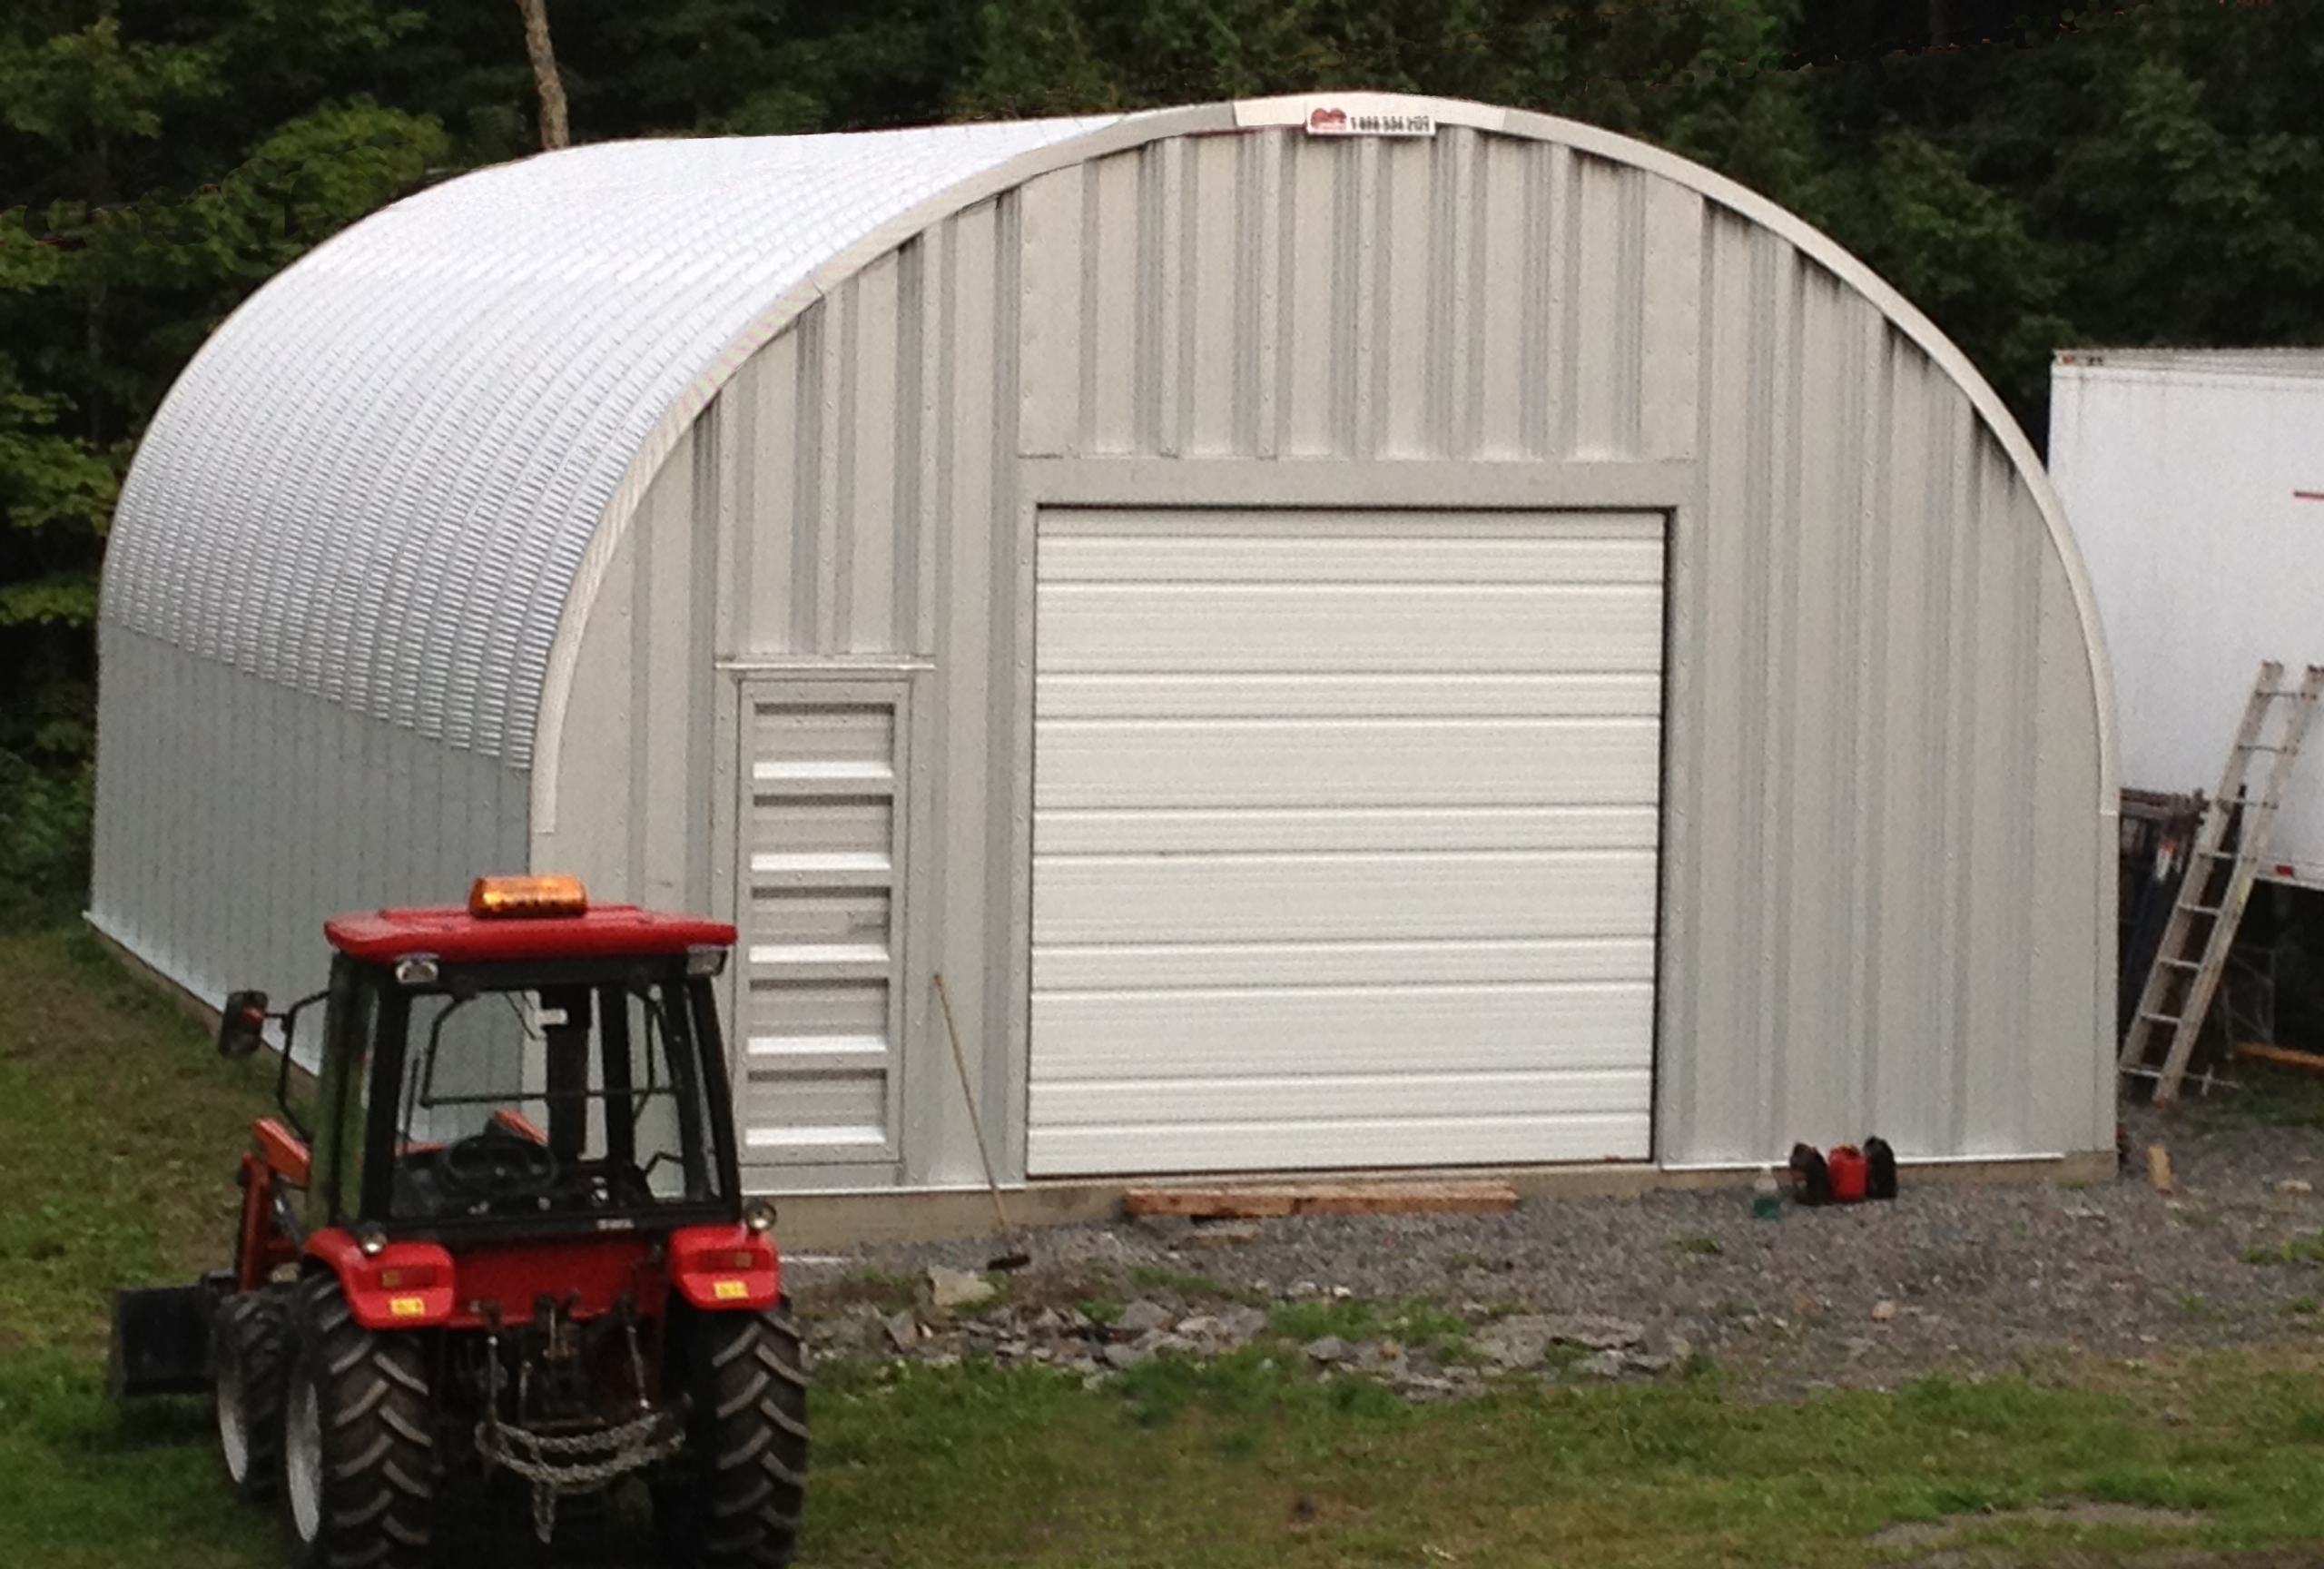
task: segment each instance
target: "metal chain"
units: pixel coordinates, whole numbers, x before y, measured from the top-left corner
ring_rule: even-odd
[[[489,1464],[501,1465],[532,1484],[534,1525],[537,1539],[546,1545],[553,1534],[556,1498],[560,1494],[589,1491],[675,1454],[684,1446],[684,1430],[670,1412],[653,1410],[620,1426],[596,1432],[563,1436],[545,1435],[499,1422],[496,1411],[478,1423],[476,1436],[478,1451]]]

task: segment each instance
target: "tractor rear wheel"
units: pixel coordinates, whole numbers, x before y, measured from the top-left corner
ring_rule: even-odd
[[[428,1562],[433,1496],[433,1412],[427,1374],[419,1346],[410,1335],[368,1331],[355,1321],[336,1278],[322,1275],[300,1282],[290,1311],[293,1347],[283,1411],[280,1492],[286,1544],[293,1569],[419,1569]]]
[[[286,1305],[279,1292],[261,1289],[235,1293],[220,1303],[212,1326],[212,1348],[215,1411],[221,1454],[228,1478],[241,1500],[256,1502],[271,1496],[276,1485],[282,1428],[281,1416],[290,1337]]]
[[[730,1312],[693,1315],[684,1327],[680,1366],[690,1404],[684,1447],[655,1494],[656,1517],[671,1560],[687,1569],[779,1569],[790,1562],[799,1525],[807,1462],[806,1378],[799,1331],[784,1303],[764,1313]]]

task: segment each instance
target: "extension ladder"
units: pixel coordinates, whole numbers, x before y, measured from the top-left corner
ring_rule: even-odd
[[[2324,666],[2309,666],[2299,688],[2282,687],[2282,665],[2267,661],[2261,666],[2217,791],[2206,809],[2169,919],[2118,1061],[2120,1073],[2155,1080],[2154,1105],[2173,1105],[2227,961],[2286,785],[2324,684]],[[2256,801],[2248,799],[2254,758],[2263,752],[2273,755]],[[2146,1062],[2156,1038],[2167,1034],[2170,1049],[2159,1068]],[[2240,831],[2232,848],[2226,845],[2230,821],[2240,811]],[[2274,741],[2262,741],[2274,718]]]

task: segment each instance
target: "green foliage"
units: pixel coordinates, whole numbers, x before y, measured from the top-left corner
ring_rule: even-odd
[[[359,94],[318,92],[331,70],[346,71],[412,29],[411,14],[382,14],[359,0],[285,10],[251,0],[160,16],[102,6],[93,17],[59,5],[44,35],[15,22],[0,34],[0,665],[16,676],[0,695],[0,923],[49,918],[78,907],[86,881],[97,574],[110,517],[138,434],[188,357],[251,289],[330,233],[415,186],[450,150],[438,123]]]
[[[54,430],[68,403],[59,395],[36,395],[22,389],[15,362],[0,355],[0,511],[10,528],[26,531],[54,528],[102,537],[117,491],[117,477],[112,464],[82,443]],[[54,608],[41,614],[10,614],[0,600],[0,624],[60,618]],[[0,237],[0,266],[5,266],[9,241]]]
[[[87,766],[67,775],[40,768],[13,753],[0,749],[0,930],[69,920],[87,883],[88,826],[93,808],[93,775]]]
[[[2022,211],[2004,195],[1976,182],[1965,156],[1915,130],[1900,127],[1879,134],[1863,161],[1836,171],[1808,197],[1828,231],[1957,338],[1984,345],[1988,375],[2021,408],[2046,400],[2050,351],[2073,337],[2071,326],[2054,309],[2065,289],[2058,258],[2028,236]]]

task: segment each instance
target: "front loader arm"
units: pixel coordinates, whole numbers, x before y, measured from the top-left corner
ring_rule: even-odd
[[[279,1266],[296,1263],[300,1255],[304,1231],[290,1199],[289,1189],[305,1188],[310,1178],[311,1164],[307,1146],[274,1118],[259,1118],[253,1122],[253,1150],[243,1152],[237,1179],[243,1194],[235,1263],[236,1288],[249,1291],[263,1285]]]

